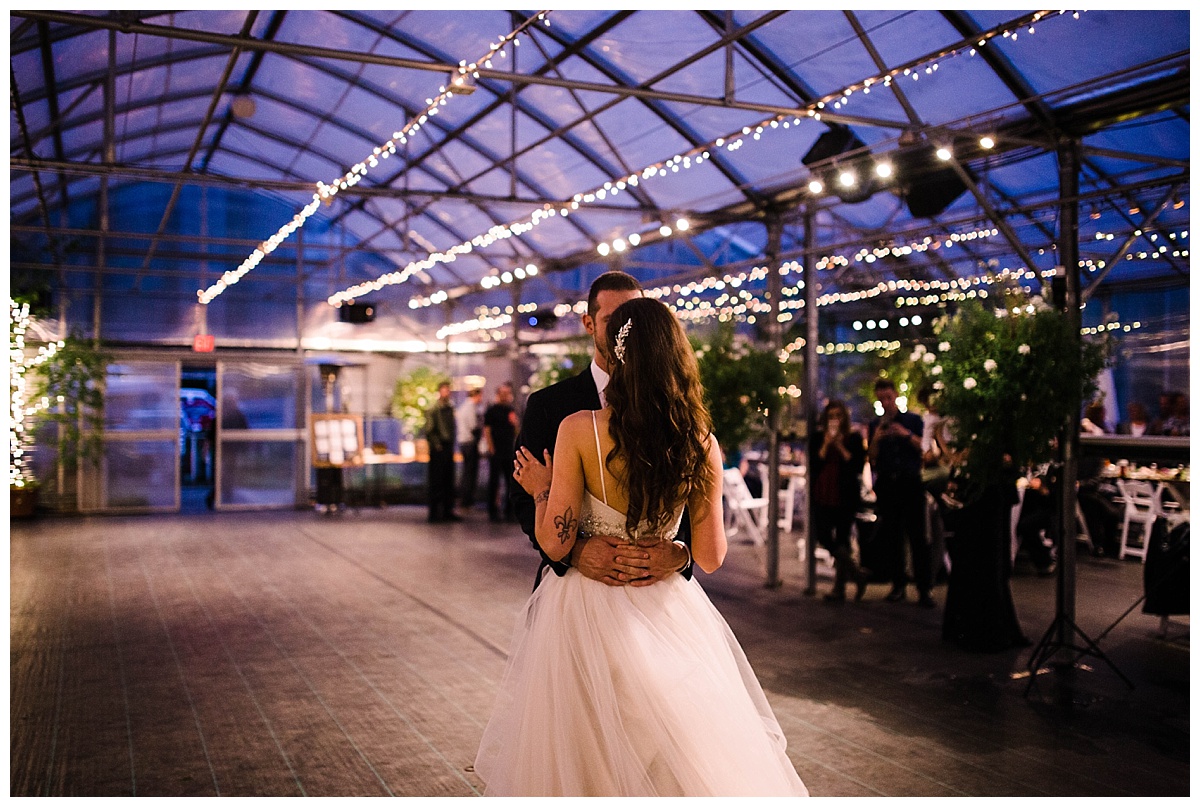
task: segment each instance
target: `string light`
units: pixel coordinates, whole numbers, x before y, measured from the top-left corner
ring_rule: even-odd
[[[11,394],[9,424],[10,463],[9,470],[10,488],[23,488],[36,482],[29,464],[34,440],[33,430],[28,426],[33,416],[62,402],[61,395],[53,402],[46,396],[31,404],[27,401],[28,389],[27,374],[55,356],[66,345],[62,340],[38,346],[34,356],[27,355],[26,335],[32,321],[28,303],[19,304],[9,297],[10,309],[9,334],[10,338],[9,365]]]
[[[497,240],[526,232],[554,215],[568,216],[570,212],[641,183],[665,177],[702,164],[710,159],[713,149],[736,151],[748,142],[760,141],[762,135],[773,129],[787,128],[802,121],[799,111],[795,116],[772,116],[754,125],[747,125],[731,133],[625,176],[610,179],[603,186],[575,194],[570,201],[547,204],[527,218],[509,224],[493,226],[487,233],[420,261],[411,263],[401,271],[386,274],[372,281],[348,288],[331,296],[327,301],[336,306],[378,290],[384,286],[402,283],[414,274],[440,263],[450,262],[474,249],[486,247]],[[850,95],[878,83],[889,87],[893,76],[913,74],[916,69],[927,69],[932,73],[938,69],[938,62],[960,54],[960,49],[950,49],[867,79],[811,102],[805,111],[806,116],[819,121],[827,103],[847,104]],[[1008,25],[1021,27],[1037,22],[1051,12],[1039,11]],[[979,46],[1008,28],[999,27],[979,35]],[[610,244],[606,253],[597,248],[601,255],[610,254],[614,246]],[[812,193],[821,193],[815,189],[810,185]]]
[[[337,193],[355,186],[382,160],[397,152],[397,145],[404,145],[454,95],[469,94],[465,85],[467,74],[478,77],[478,62],[490,65],[490,58],[503,50],[505,43],[516,38],[519,33],[536,21],[545,19],[550,11],[543,11],[500,39],[483,58],[469,65],[462,61],[457,69],[458,76],[451,79],[451,88],[441,87],[436,97],[426,99],[426,107],[392,135],[391,139],[373,150],[372,154],[353,166],[339,178],[330,183],[318,182],[312,200],[286,224],[254,250],[237,269],[225,272],[215,284],[197,292],[199,303],[208,304],[230,286],[235,284],[304,224],[322,204],[330,204]]]

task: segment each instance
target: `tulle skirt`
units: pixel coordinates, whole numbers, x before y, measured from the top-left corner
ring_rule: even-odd
[[[808,795],[785,751],[786,741],[746,657],[726,623],[697,582],[677,575],[647,587],[612,587],[587,579],[573,569],[561,578],[549,572],[520,613],[510,654],[491,719],[485,730],[474,766],[492,796],[699,796]]]

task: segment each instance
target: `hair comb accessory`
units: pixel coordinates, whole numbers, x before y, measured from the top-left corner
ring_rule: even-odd
[[[617,360],[624,363],[624,359],[626,350],[626,340],[632,325],[632,319],[630,319],[619,329],[616,339],[614,349],[614,353]]]

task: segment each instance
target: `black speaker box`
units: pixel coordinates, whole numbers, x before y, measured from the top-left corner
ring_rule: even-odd
[[[806,167],[829,159],[843,153],[864,148],[864,144],[847,128],[842,127],[831,129],[822,134],[801,160]]]
[[[942,212],[962,194],[967,188],[956,172],[937,157],[932,146],[901,153],[900,158],[900,180],[904,187],[907,207],[913,217],[932,217]],[[969,169],[964,165],[964,171],[974,179]]]
[[[376,306],[373,302],[361,301],[356,303],[345,303],[338,308],[339,316],[339,321],[359,324],[371,322],[375,319]]]

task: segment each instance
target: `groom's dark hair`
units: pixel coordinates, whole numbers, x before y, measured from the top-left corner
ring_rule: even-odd
[[[603,291],[643,291],[642,286],[637,279],[625,272],[618,270],[611,270],[603,273],[594,280],[590,287],[587,302],[587,314],[594,318],[597,310],[597,295]]]

